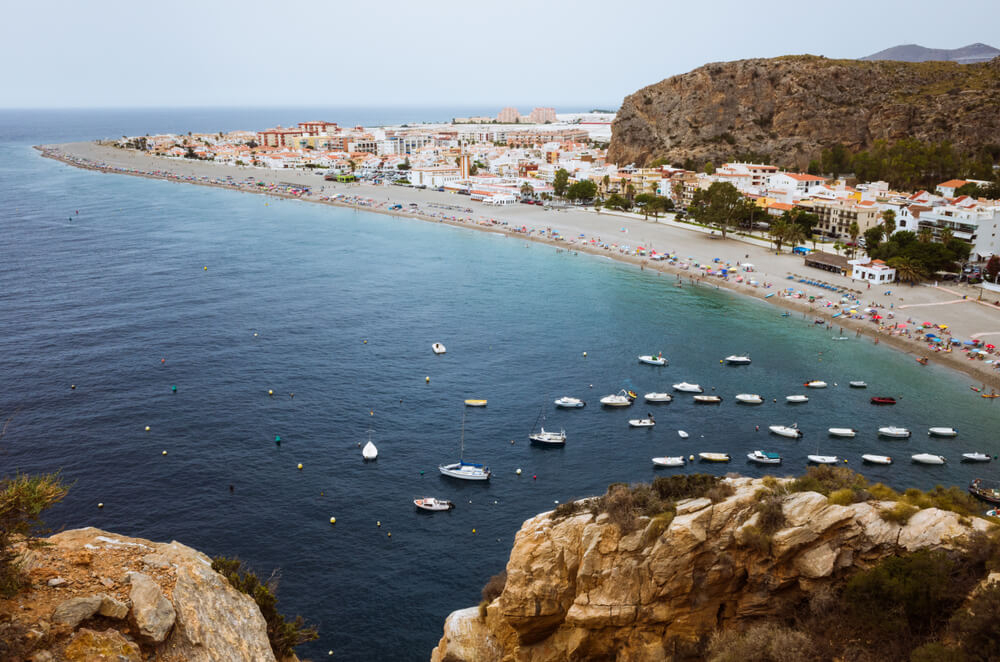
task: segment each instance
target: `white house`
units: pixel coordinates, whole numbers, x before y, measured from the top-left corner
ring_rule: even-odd
[[[782,189],[791,191],[800,198],[811,194],[815,188],[816,189],[823,185],[825,181],[822,177],[812,175],[797,173],[778,173],[768,177],[767,186],[771,189]]]
[[[876,284],[888,284],[894,282],[896,275],[896,269],[887,266],[885,262],[881,260],[873,260],[860,259],[848,261],[852,266],[851,278],[860,279]]]
[[[968,183],[966,180],[952,179],[937,185],[936,192],[943,196],[949,198],[955,197],[955,191],[962,186]]]
[[[430,166],[426,167],[414,167],[409,170],[409,180],[413,186],[427,186],[433,188],[443,187],[446,183],[457,181],[460,177],[460,172],[458,168],[453,166]]]

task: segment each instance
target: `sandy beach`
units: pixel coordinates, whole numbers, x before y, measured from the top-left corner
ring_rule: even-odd
[[[472,201],[466,196],[390,185],[336,184],[310,172],[229,166],[210,162],[157,157],[90,142],[39,146],[42,155],[75,166],[109,173],[149,177],[329,204],[507,234],[522,239],[553,244],[557,249],[593,253],[672,275],[676,286],[726,288],[825,322],[842,335],[899,349],[903,360],[922,358],[968,374],[973,386],[1000,389],[1000,355],[994,350],[971,351],[966,342],[978,338],[984,345],[1000,343],[1000,294],[979,301],[980,288],[959,284],[913,286],[898,284],[868,288],[865,282],[805,266],[802,257],[776,251],[761,240],[738,238],[731,233],[724,241],[718,234],[693,225],[582,208],[559,210],[521,204],[499,207]],[[673,259],[650,260],[653,251]],[[728,276],[717,275],[719,268],[729,265]],[[943,340],[939,343],[925,340],[932,333]],[[633,254],[638,246],[646,248],[646,256]],[[295,187],[309,186],[308,193]]]

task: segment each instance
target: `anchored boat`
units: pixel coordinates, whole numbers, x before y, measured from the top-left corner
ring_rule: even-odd
[[[656,457],[652,458],[652,461],[655,466],[662,467],[679,467],[685,465],[685,458],[682,456],[669,456],[665,457]]]
[[[957,436],[958,432],[956,429],[949,427],[932,427],[928,429],[928,435],[938,437],[953,437]]]
[[[667,359],[662,356],[662,351],[656,355],[640,355],[638,358],[639,362],[645,364],[659,366],[664,366],[668,363]]]
[[[874,464],[888,465],[892,463],[892,458],[888,456],[873,454],[862,454],[862,460],[867,463]]]
[[[446,511],[454,508],[453,503],[447,500],[439,499],[432,497],[425,497],[423,498],[414,499],[414,504],[418,509],[426,511]]]
[[[946,460],[944,456],[927,453],[919,453],[911,456],[912,460],[917,463],[932,465],[942,465],[946,463]]]
[[[830,436],[852,438],[856,436],[856,431],[852,428],[829,428],[828,432]]]
[[[600,399],[602,405],[610,407],[621,407],[630,406],[636,398],[636,394],[632,391],[627,391],[623,389],[617,394],[608,395]]]
[[[586,403],[580,399],[566,396],[564,396],[554,401],[555,407],[566,408],[579,408],[584,407]]]
[[[760,450],[755,450],[747,455],[749,461],[760,464],[781,464],[781,457],[778,453],[772,452],[767,452]]]
[[[675,391],[694,393],[702,393],[703,389],[700,385],[684,382],[680,382],[682,383],[673,384],[672,387]]]
[[[464,429],[465,417],[463,412],[462,427],[462,431],[460,439],[460,459],[457,463],[439,465],[439,470],[442,475],[464,480],[484,481],[489,479],[491,474],[490,469],[482,464],[468,462],[464,461]]]
[[[776,425],[769,426],[769,430],[773,433],[782,436],[790,438],[799,438],[803,436],[802,431],[797,428],[797,423],[790,426]]]
[[[740,403],[747,404],[759,404],[763,403],[763,398],[758,394],[754,394],[742,393],[735,396],[735,400]]]
[[[893,438],[908,438],[911,436],[911,432],[905,428],[894,426],[886,426],[878,428],[878,434],[881,436]]]

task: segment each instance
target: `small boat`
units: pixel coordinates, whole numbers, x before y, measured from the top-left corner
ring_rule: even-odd
[[[699,457],[702,461],[711,462],[730,462],[730,457],[728,453],[708,452],[699,452]]]
[[[426,497],[422,498],[414,499],[413,504],[419,509],[426,511],[446,511],[454,508],[454,504],[449,501],[432,497]]]
[[[892,397],[878,396],[880,397],[872,397],[870,400],[871,403],[877,405],[892,405],[896,404],[896,399]]]
[[[665,366],[668,362],[666,358],[662,357],[662,351],[656,355],[644,355],[638,356],[638,362],[645,364],[659,366]]]
[[[580,399],[566,396],[564,396],[554,401],[555,407],[566,408],[579,408],[584,407],[586,403]]]
[[[716,404],[721,403],[722,400],[721,396],[713,395],[694,395],[693,399],[695,403],[704,404]]]
[[[919,453],[911,456],[912,460],[917,463],[932,465],[941,465],[946,463],[945,457],[943,456],[927,453]]]
[[[816,464],[839,464],[840,460],[838,456],[831,456],[815,454],[809,454],[807,457],[808,462]]]
[[[983,393],[980,394],[982,398],[991,399],[1000,397],[1000,394],[996,393],[995,391],[991,391],[989,394]]]
[[[679,467],[685,465],[685,458],[682,456],[669,456],[665,457],[656,457],[652,458],[652,461],[655,466],[664,467]]]
[[[759,404],[763,403],[763,399],[760,395],[756,394],[741,393],[735,396],[736,401],[745,404]]]
[[[432,344],[432,351],[436,354],[442,354],[446,353],[446,347],[442,344],[436,342]]]
[[[647,402],[660,403],[670,402],[672,400],[672,396],[668,393],[660,392],[652,392],[644,394],[644,398]]]
[[[628,423],[630,427],[652,427],[655,425],[655,421],[651,413],[647,418],[641,419],[630,419]]]
[[[996,484],[990,485],[986,484],[982,479],[976,478],[970,484],[968,491],[974,496],[990,503],[995,504],[1000,504],[1000,488]]]
[[[921,364],[922,365],[927,365],[929,361],[927,357],[922,356],[915,359],[917,363]]]
[[[782,436],[790,438],[800,438],[803,436],[803,432],[797,428],[797,423],[790,426],[776,425],[769,426],[769,430],[773,433]]]
[[[767,452],[759,450],[755,450],[747,455],[749,461],[761,464],[781,464],[781,457],[778,453],[772,452]]]
[[[730,355],[724,359],[727,364],[734,365],[748,365],[752,362],[748,355]]]
[[[911,436],[911,432],[905,428],[894,426],[878,427],[878,432],[879,436],[895,438],[908,438]]]
[[[852,428],[829,428],[828,432],[830,436],[841,437],[845,437],[852,438],[856,436],[856,430]]]
[[[788,403],[805,403],[809,400],[808,396],[802,395],[790,395],[785,397]]]
[[[804,383],[804,386],[810,388],[826,388],[828,384],[824,381],[818,380],[812,380]]]
[[[378,451],[371,438],[372,434],[372,430],[369,430],[369,438],[362,450],[362,455],[365,461],[372,461],[377,459]]]
[[[865,463],[887,465],[891,464],[892,460],[890,456],[879,455],[875,454],[862,454],[862,459]]]
[[[849,386],[852,388],[867,388],[867,383],[859,380],[849,381]]]
[[[614,394],[608,395],[600,399],[602,405],[610,407],[619,407],[630,406],[636,398],[636,393],[622,389],[618,394]]]
[[[464,404],[469,407],[483,407],[487,406],[487,399],[464,399]]]
[[[685,439],[689,437],[689,435],[686,431],[682,430],[678,430],[678,436],[681,438],[685,438]]]
[[[529,440],[534,443],[545,445],[564,445],[566,440],[566,434],[563,429],[558,432],[546,431],[541,427],[538,432],[533,432],[529,434]]]
[[[791,315],[791,313],[786,311],[781,314],[781,317],[790,317]]]
[[[969,452],[962,454],[962,462],[988,462],[992,460],[991,456],[985,453],[979,452]]]
[[[928,430],[928,435],[938,437],[953,437],[957,436],[958,432],[957,430],[951,427],[930,427]]]
[[[464,430],[465,416],[463,412],[462,425],[462,431],[460,439],[460,457],[459,461],[455,463],[439,465],[440,474],[450,477],[465,480],[485,481],[489,479],[491,474],[490,469],[482,464],[468,462],[464,461]]]
[[[680,382],[682,383],[673,384],[672,387],[674,390],[682,392],[699,393],[703,393],[703,389],[700,385],[684,382]]]

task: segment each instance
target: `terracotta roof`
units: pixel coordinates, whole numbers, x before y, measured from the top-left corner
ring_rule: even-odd
[[[785,173],[789,177],[798,181],[825,181],[824,177],[820,177],[806,174],[794,173]]]
[[[938,187],[955,188],[960,187],[968,182],[964,180],[952,179],[938,185]]]

